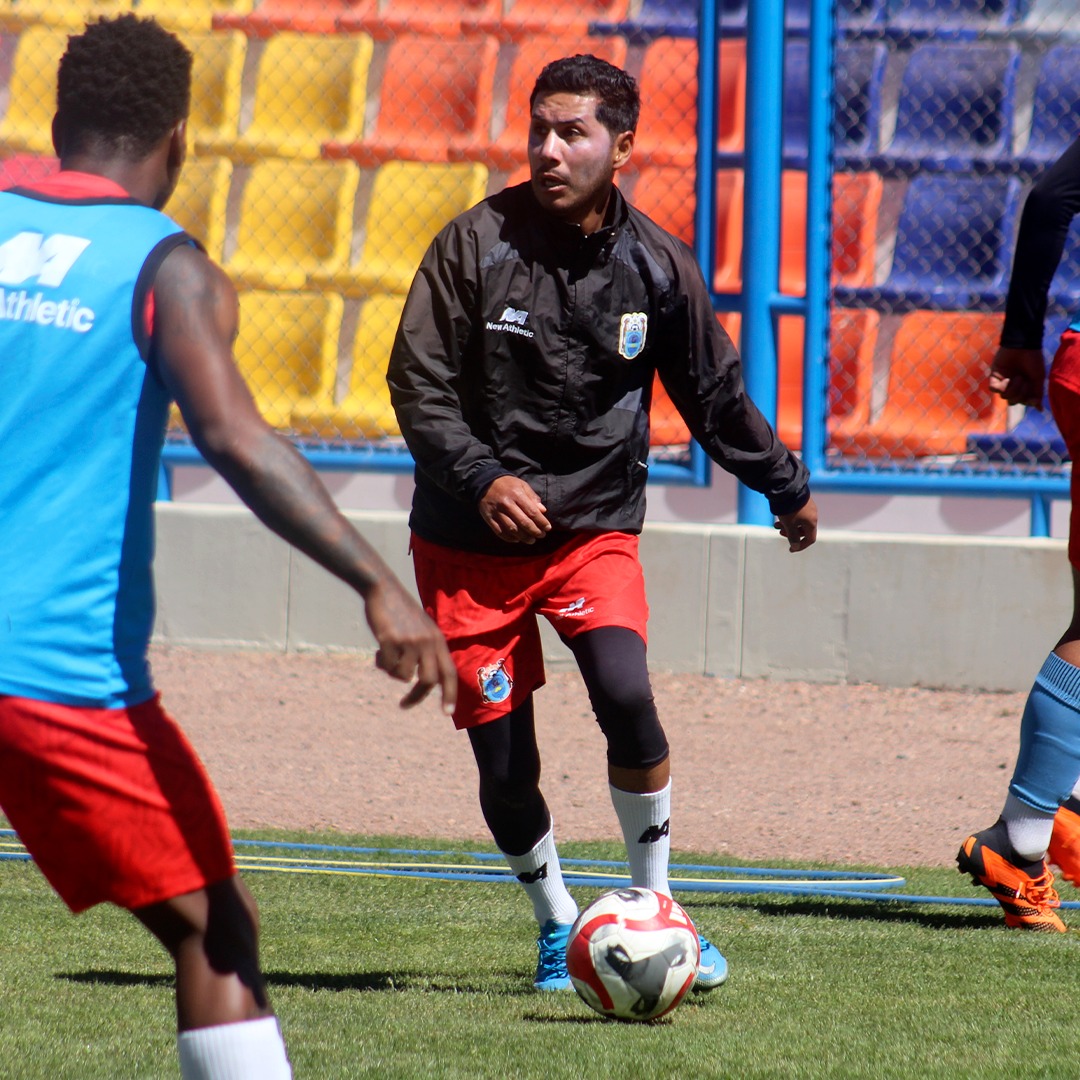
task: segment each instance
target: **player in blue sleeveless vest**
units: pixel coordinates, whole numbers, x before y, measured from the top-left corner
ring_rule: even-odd
[[[343,517],[303,457],[264,423],[231,357],[239,312],[235,289],[195,242],[162,212],[183,165],[192,62],[186,47],[154,22],[127,15],[95,23],[71,41],[60,63],[53,135],[62,171],[32,188],[0,193],[0,758],[0,805],[42,871],[74,912],[106,900],[131,910],[175,958],[180,1067],[185,1078],[285,1078],[292,1074],[259,966],[254,902],[236,875],[227,827],[217,796],[194,752],[155,694],[146,657],[153,621],[153,505],[168,406],[176,399],[196,446],[264,523],[358,592],[378,647],[377,666],[410,685],[401,704],[413,705],[438,686],[444,709],[453,709],[457,679],[444,640],[388,567]]]

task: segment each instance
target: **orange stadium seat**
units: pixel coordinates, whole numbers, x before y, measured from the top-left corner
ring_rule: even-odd
[[[639,163],[678,165],[692,168],[696,158],[697,136],[697,43],[694,39],[662,37],[649,44],[643,55],[640,82],[642,108],[635,150]],[[719,88],[717,128],[717,150],[725,154],[741,153],[744,146],[746,88],[746,47],[743,39],[721,39],[719,44],[718,71]]]
[[[688,244],[692,244],[694,237],[694,219],[696,200],[694,171],[679,167],[669,166],[645,166],[636,175],[630,199],[633,204],[662,227]]]
[[[24,153],[17,153],[0,160],[0,190],[34,182],[52,175],[59,171],[59,161],[55,156]]]
[[[500,17],[475,20],[476,28],[496,34],[504,40],[520,40],[536,34],[573,34],[586,37],[590,22],[598,20],[616,20],[625,18],[629,8],[629,0],[510,0],[508,10]]]
[[[453,39],[407,34],[397,37],[389,46],[372,130],[359,139],[325,141],[321,152],[328,158],[350,158],[365,166],[376,166],[391,160],[440,162],[473,157],[489,139],[498,44],[491,35]]]
[[[362,31],[381,39],[391,39],[402,33],[425,33],[437,35],[457,35],[482,22],[486,23],[501,16],[502,0],[382,0],[376,13],[345,13],[339,21],[339,28],[345,32]]]
[[[223,12],[214,13],[213,27],[223,29],[237,29],[254,38],[268,37],[280,31],[326,34],[338,32],[340,18],[345,15],[367,16],[374,15],[377,9],[377,0],[262,0],[250,11],[245,13]]]
[[[742,287],[742,248],[744,197],[744,173],[740,170],[719,170],[716,179],[716,265],[713,282],[714,291],[721,293],[739,293]]]
[[[997,313],[918,311],[902,316],[892,347],[886,397],[880,413],[858,429],[832,432],[831,443],[836,449],[873,456],[886,455],[898,459],[964,453],[969,433],[1004,430],[1007,408],[1004,401],[990,392],[986,380],[986,357],[993,354],[999,340],[1003,316]]]
[[[494,170],[512,172],[526,160],[530,118],[529,97],[537,76],[545,64],[552,60],[584,52],[591,53],[621,67],[626,65],[627,46],[624,39],[613,37],[563,37],[548,35],[538,35],[528,38],[511,47],[514,52],[506,81],[505,124],[494,140],[478,150],[477,157]]]
[[[339,402],[334,395],[334,380],[323,379],[319,395],[301,400],[292,411],[292,425],[299,432],[327,438],[368,439],[400,435],[386,383],[387,364],[404,303],[405,296],[384,294],[369,297],[363,302],[349,362],[347,390]]]

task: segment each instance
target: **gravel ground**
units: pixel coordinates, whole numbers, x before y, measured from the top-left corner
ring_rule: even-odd
[[[992,822],[1001,807],[1014,757],[1023,696],[654,674],[654,691],[672,747],[673,791],[672,843],[676,849],[751,859],[813,859],[839,864],[951,865],[963,836]],[[467,740],[431,702],[405,712],[396,707],[404,688],[374,669],[371,659],[350,655],[219,652],[156,646],[151,656],[165,705],[187,730],[220,791],[232,826],[315,829],[471,840],[489,840],[475,797],[476,774]],[[544,789],[561,839],[613,839],[620,836],[607,791],[602,742],[578,675],[559,671],[537,695],[537,725],[544,761]]]

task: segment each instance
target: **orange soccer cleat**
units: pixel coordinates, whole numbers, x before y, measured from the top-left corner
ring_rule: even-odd
[[[971,875],[973,883],[987,888],[1004,910],[1006,926],[1042,932],[1065,932],[1067,928],[1053,909],[1061,905],[1053,884],[1053,877],[1046,863],[1028,865],[1041,868],[1037,874],[1028,873],[1005,855],[1017,858],[1007,838],[1004,822],[999,820],[993,827],[967,837],[957,856],[959,872]]]
[[[1048,853],[1048,860],[1059,867],[1064,878],[1080,887],[1080,799],[1071,796],[1059,809],[1055,817]]]

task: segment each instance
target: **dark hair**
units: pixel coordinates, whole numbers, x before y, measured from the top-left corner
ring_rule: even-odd
[[[190,105],[192,57],[187,47],[155,21],[125,14],[113,19],[102,19],[89,25],[81,35],[71,37],[58,69],[57,109],[64,152],[83,150],[98,143],[107,151],[136,161],[144,158],[175,124],[187,117]]]
[[[566,93],[597,97],[598,101],[596,112],[597,119],[614,135],[624,131],[636,131],[640,108],[640,97],[637,84],[634,78],[621,69],[593,55],[577,55],[549,62],[540,72],[530,97],[530,110],[539,96],[557,93]]]

